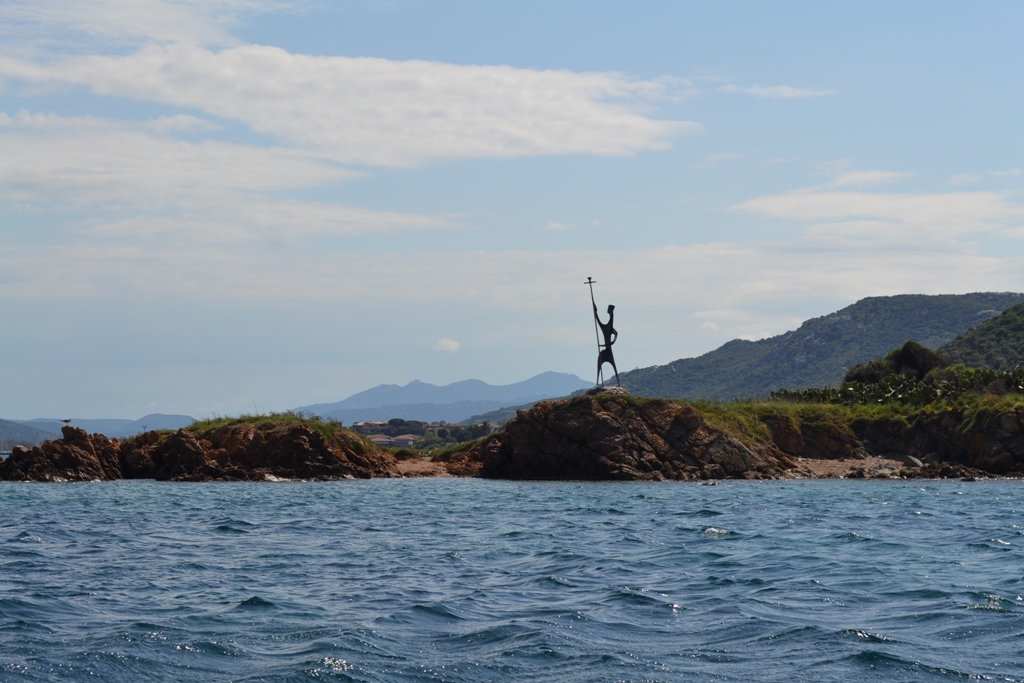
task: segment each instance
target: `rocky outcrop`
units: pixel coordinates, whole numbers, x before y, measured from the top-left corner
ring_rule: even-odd
[[[632,398],[627,393],[603,391],[561,401],[539,403],[509,421],[502,432],[421,463],[414,453],[403,470],[391,454],[348,430],[325,431],[323,426],[300,421],[227,424],[203,431],[149,432],[121,441],[65,426],[62,437],[33,448],[16,447],[0,467],[0,481],[81,481],[127,479],[183,481],[356,478],[441,475],[514,479],[582,480],[694,480],[811,477],[883,478],[976,478],[995,475],[1024,478],[1024,407],[928,409],[905,414],[856,411],[841,406],[758,404],[710,413],[721,428],[709,423],[695,407],[666,400]]]
[[[539,403],[507,423],[504,430],[451,461],[465,471],[468,463],[478,462],[480,476],[488,478],[553,480],[694,480],[736,478],[778,478],[794,464],[775,447],[763,447],[756,452],[732,436],[709,425],[693,407],[660,400],[638,400],[618,394],[582,396],[571,400]]]
[[[92,437],[81,429],[65,425],[62,429],[63,439],[51,440],[31,449],[21,446],[16,446],[9,457],[0,464],[0,479],[9,480],[54,481],[86,481],[120,479],[120,450],[118,442],[102,436]]]
[[[845,423],[805,418],[801,421],[782,414],[766,415],[761,419],[771,432],[774,445],[789,456],[808,459],[862,459],[869,456],[889,456],[918,459],[925,467],[916,474],[944,472],[943,476],[974,476],[978,474],[1024,475],[1024,441],[1024,406],[1012,409],[968,416],[963,409],[952,408],[941,412],[924,412],[907,420],[892,417],[874,418],[859,417]]]
[[[437,459],[455,476],[480,476],[489,478],[555,480],[632,480],[812,477],[881,478],[961,478],[969,480],[993,475],[1024,476],[1024,407],[986,413],[965,414],[964,410],[924,411],[909,417],[891,414],[875,416],[835,406],[754,405],[745,413],[737,406],[735,426],[735,433],[710,425],[694,407],[668,401],[631,398],[618,392],[589,393],[571,400],[539,403],[510,421],[504,430],[469,448],[445,454]]]
[[[169,435],[152,431],[121,442],[71,427],[64,427],[63,438],[32,449],[18,448],[0,466],[0,479],[28,481],[77,481],[127,479],[151,479],[177,481],[262,480],[272,478],[327,479],[389,477],[397,474],[396,462],[389,453],[346,431],[337,431],[330,442],[318,431],[303,423],[268,423],[261,424],[245,423],[221,426],[197,434],[183,428]]]

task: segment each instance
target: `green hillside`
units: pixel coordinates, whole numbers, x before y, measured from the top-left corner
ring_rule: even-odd
[[[977,368],[983,367],[998,370],[1010,370],[1019,366],[1024,367],[1024,302],[1010,308],[956,338],[937,350],[951,363]]]
[[[932,349],[936,349],[1009,307],[1024,302],[1024,293],[976,293],[962,295],[906,295],[867,298],[832,314],[806,321],[797,330],[759,341],[734,340],[700,357],[676,360],[666,365],[649,367],[621,374],[622,384],[635,395],[674,398],[726,400],[767,396],[773,390],[839,385],[851,366],[882,356],[911,338]]]

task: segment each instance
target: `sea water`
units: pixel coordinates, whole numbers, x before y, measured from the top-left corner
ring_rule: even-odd
[[[1024,481],[886,481],[723,482],[715,486],[681,483],[531,483],[437,479],[316,482],[184,484],[129,482],[78,484],[0,484],[0,681],[836,681],[1023,680],[1024,669]]]

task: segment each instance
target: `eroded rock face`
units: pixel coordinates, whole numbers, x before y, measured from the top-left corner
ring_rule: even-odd
[[[895,456],[918,459],[928,466],[914,473],[914,477],[1004,475],[1024,472],[1024,409],[1020,407],[981,419],[967,419],[962,409],[953,408],[934,414],[923,413],[909,423],[895,418],[857,419],[845,425],[809,423],[798,425],[785,416],[773,415],[762,418],[772,435],[774,444],[788,455],[798,458],[836,460],[859,459],[872,455]]]
[[[331,444],[317,431],[305,424],[261,423],[222,426],[197,435],[183,428],[165,438],[151,431],[120,443],[100,435],[89,435],[80,429],[65,426],[63,439],[46,443],[33,449],[17,449],[0,466],[0,479],[30,481],[77,481],[122,479],[151,479],[177,481],[260,480],[271,478],[329,479],[387,477],[397,475],[397,463],[389,453],[346,432],[339,432]]]
[[[570,401],[542,402],[519,414],[507,424],[504,431],[491,437],[466,454],[466,460],[480,462],[480,476],[488,478],[561,480],[687,480],[737,478],[777,478],[793,464],[779,451],[770,447],[757,454],[735,438],[708,425],[694,408],[665,401],[646,401],[639,403],[618,395],[581,396]]]
[[[47,441],[31,449],[16,447],[10,456],[0,464],[0,479],[9,480],[54,481],[86,481],[120,479],[120,446],[117,440],[110,440],[100,435],[94,437],[79,428],[64,425],[61,440]]]

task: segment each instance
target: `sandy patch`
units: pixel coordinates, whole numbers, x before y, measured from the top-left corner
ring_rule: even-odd
[[[441,463],[435,463],[426,458],[411,458],[398,461],[397,466],[398,472],[405,477],[450,477],[452,476]]]
[[[868,479],[882,473],[895,476],[899,471],[909,467],[902,459],[897,459],[880,456],[870,456],[862,459],[826,459],[790,458],[797,463],[797,468],[789,473],[798,477],[829,478],[849,477],[855,470],[861,470]]]

